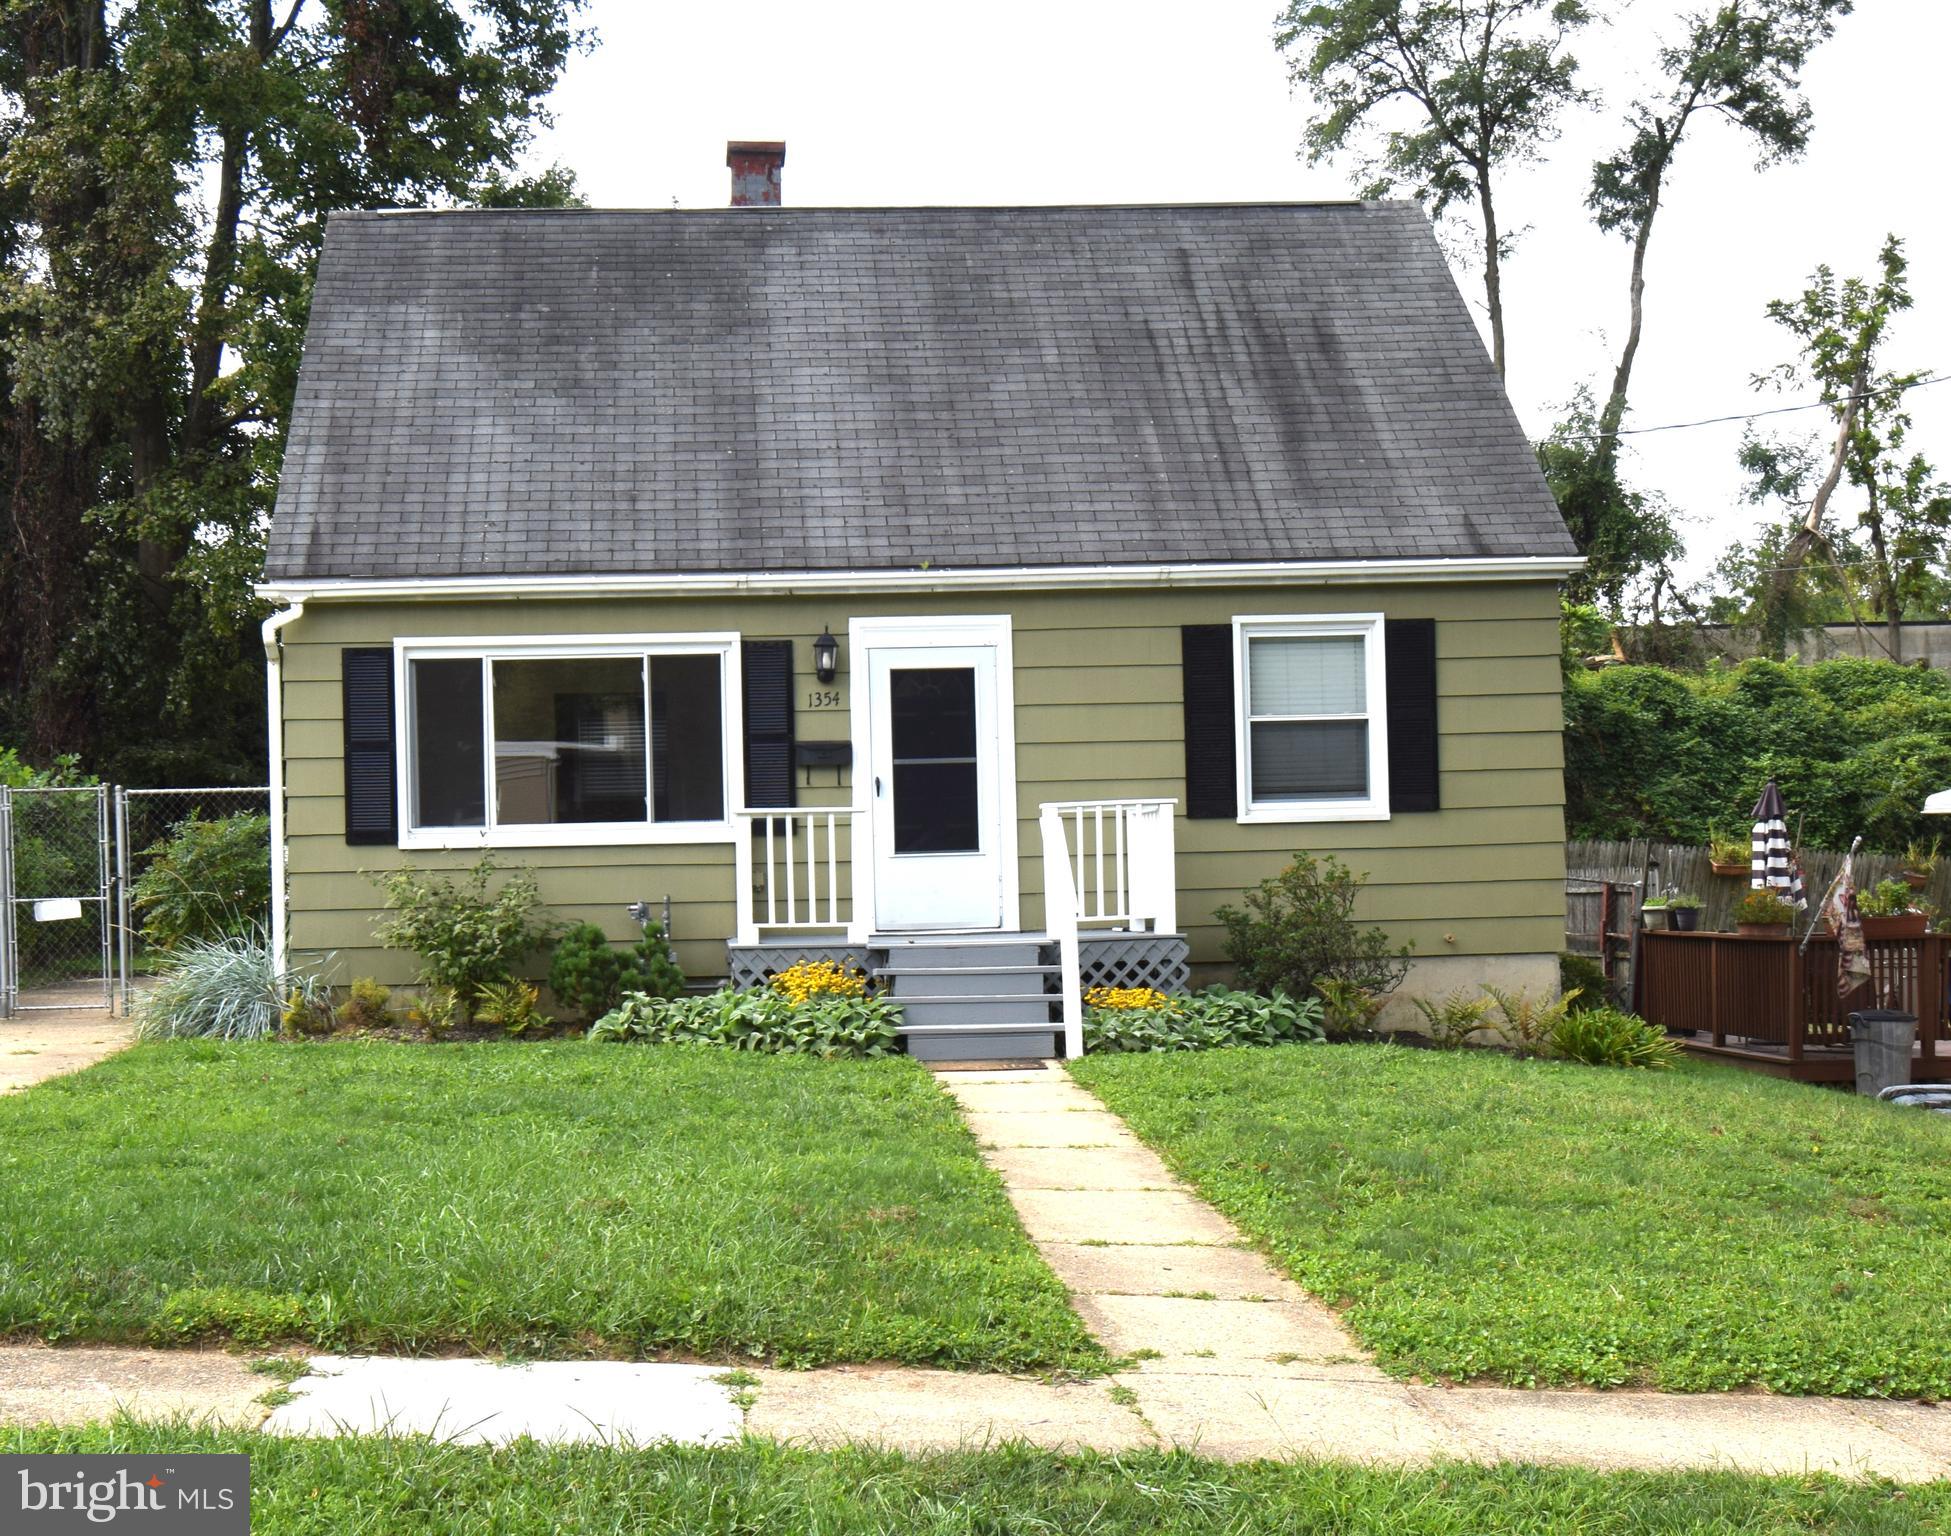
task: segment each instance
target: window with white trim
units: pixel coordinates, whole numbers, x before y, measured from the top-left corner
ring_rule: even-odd
[[[1240,821],[1295,821],[1387,818],[1386,721],[1382,615],[1359,615],[1242,617],[1235,620],[1235,669]]]
[[[728,836],[735,745],[729,735],[733,644],[729,637],[662,637],[655,643],[469,645],[465,642],[407,643],[400,647],[403,847],[488,845],[513,846],[702,840]]]

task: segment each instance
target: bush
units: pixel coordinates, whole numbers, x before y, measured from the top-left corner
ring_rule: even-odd
[[[1906,915],[1913,910],[1914,893],[1904,881],[1892,878],[1883,880],[1869,890],[1860,892],[1857,899],[1859,914],[1865,917],[1894,917]]]
[[[1551,1039],[1553,1054],[1590,1065],[1664,1070],[1674,1066],[1682,1049],[1660,1029],[1629,1013],[1609,1006],[1577,1012],[1568,1011],[1556,1024]]]
[[[899,1003],[882,996],[847,997],[823,993],[799,1004],[769,988],[742,990],[727,988],[708,996],[661,999],[635,994],[593,1024],[587,1033],[590,1041],[709,1045],[767,1053],[802,1053],[825,1057],[877,1057],[894,1053],[898,1042]]]
[[[1322,1006],[1322,1024],[1327,1038],[1337,1040],[1359,1038],[1370,1033],[1387,999],[1353,982],[1333,977],[1317,979],[1315,989]]]
[[[341,1028],[354,1032],[370,1032],[389,1028],[398,1021],[391,1007],[391,991],[371,978],[359,978],[354,981],[346,998],[337,1009],[334,1018]]]
[[[193,814],[141,855],[150,861],[132,887],[132,907],[142,915],[142,931],[150,943],[171,950],[188,940],[244,936],[266,920],[270,905],[270,819],[265,813],[243,813],[206,821]]]
[[[1244,986],[1269,995],[1280,991],[1299,998],[1316,994],[1323,979],[1346,982],[1380,998],[1399,985],[1408,968],[1409,947],[1394,948],[1381,928],[1360,929],[1352,917],[1353,904],[1366,879],[1329,856],[1320,861],[1301,852],[1287,868],[1245,895],[1243,909],[1224,905],[1215,914],[1226,930],[1225,947]]]
[[[1449,1049],[1462,1047],[1470,1035],[1491,1028],[1488,1016],[1494,1002],[1493,998],[1457,990],[1440,1000],[1416,998],[1411,1001],[1427,1022],[1429,1038],[1439,1047]]]
[[[1568,1011],[1580,1011],[1607,1005],[1609,997],[1609,984],[1603,966],[1595,957],[1567,951],[1560,954],[1559,963],[1561,989],[1572,996]]]
[[[311,975],[289,975],[281,986],[267,937],[259,930],[247,935],[210,940],[189,939],[164,962],[154,986],[142,994],[135,1011],[135,1032],[143,1040],[186,1038],[257,1039],[276,1033],[289,1005],[330,1013],[323,986]]]
[[[548,984],[557,1001],[586,1020],[594,1020],[615,1009],[628,994],[667,998],[682,996],[686,978],[676,962],[660,924],[647,924],[638,943],[626,949],[615,948],[596,924],[584,922],[570,927],[555,947],[548,974]]]
[[[460,879],[425,873],[409,866],[376,878],[390,912],[374,921],[380,943],[415,953],[421,958],[420,979],[425,986],[452,989],[463,1007],[471,1007],[486,985],[512,980],[515,966],[553,937],[557,926],[543,915],[535,874],[526,868],[514,870],[496,892],[488,889],[496,869],[491,856],[484,857]]]
[[[430,984],[423,989],[419,998],[409,1007],[407,1017],[410,1024],[421,1030],[429,1041],[440,1041],[457,1024],[467,1020],[468,1012],[455,988]]]
[[[481,1022],[501,1027],[510,1037],[519,1037],[532,1031],[546,1031],[554,1022],[539,1010],[539,991],[531,984],[518,980],[491,984],[482,988],[476,1008],[476,1017]]]
[[[1085,1011],[1084,1038],[1086,1052],[1153,1052],[1212,1049],[1233,1046],[1264,1046],[1324,1039],[1321,1002],[1313,998],[1294,999],[1283,993],[1265,996],[1214,986],[1185,998],[1165,998],[1151,1007],[1091,1006]]]

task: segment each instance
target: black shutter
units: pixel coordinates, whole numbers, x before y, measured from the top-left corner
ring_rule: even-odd
[[[795,805],[793,679],[792,642],[787,640],[749,640],[742,643],[742,681],[743,685],[745,805],[754,808],[790,807]]]
[[[1391,813],[1434,812],[1440,808],[1438,767],[1436,625],[1432,619],[1389,619],[1385,626],[1388,745]]]
[[[394,709],[394,657],[391,648],[346,648],[342,650],[345,806],[345,841],[353,845],[397,845]]]
[[[1188,625],[1182,627],[1186,814],[1189,818],[1234,819],[1237,815],[1237,799],[1233,630],[1231,625]]]

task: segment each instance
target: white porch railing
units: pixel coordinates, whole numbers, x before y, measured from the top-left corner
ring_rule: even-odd
[[[1172,798],[1045,803],[1039,811],[1056,811],[1063,825],[1062,860],[1070,867],[1079,924],[1171,933],[1176,931],[1176,874]]]
[[[840,871],[850,858],[854,811],[845,807],[742,809],[734,813],[737,944],[754,945],[770,934],[828,932],[846,935],[852,924],[852,896],[842,897]],[[843,829],[849,845],[844,855],[841,846]]]
[[[1084,1054],[1079,932],[1085,923],[1164,932],[1176,932],[1176,871],[1171,799],[1043,803],[1039,808],[1046,931],[1058,947],[1066,1057],[1074,1059]]]

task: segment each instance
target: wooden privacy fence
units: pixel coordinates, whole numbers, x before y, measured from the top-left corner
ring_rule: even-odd
[[[1951,1057],[1951,935],[1929,934],[1915,938],[1870,940],[1867,945],[1872,978],[1845,996],[1837,991],[1838,961],[1834,936],[1818,932],[1804,948],[1797,940],[1711,932],[1679,933],[1651,930],[1641,933],[1639,1000],[1644,1018],[1664,1028],[1707,1036],[1713,1047],[1739,1046],[1785,1053],[1790,1063],[1802,1061],[1805,1051],[1849,1049],[1848,1013],[1871,1008],[1896,1008],[1917,1015],[1917,1054],[1926,1066]]]
[[[1655,880],[1661,888],[1693,893],[1703,901],[1700,925],[1703,929],[1732,930],[1734,908],[1750,889],[1748,874],[1724,878],[1712,873],[1707,848],[1636,840],[1631,842],[1580,840],[1567,843],[1567,879],[1574,884],[1591,885],[1606,881],[1628,884],[1639,881],[1649,859],[1659,866]],[[1798,916],[1796,936],[1805,931],[1818,903],[1842,864],[1841,852],[1798,849],[1809,893],[1810,911]],[[1902,873],[1902,861],[1893,855],[1858,853],[1854,877],[1859,890]],[[1949,854],[1917,897],[1941,912],[1951,912],[1951,858]],[[1573,914],[1568,904],[1568,929]]]

